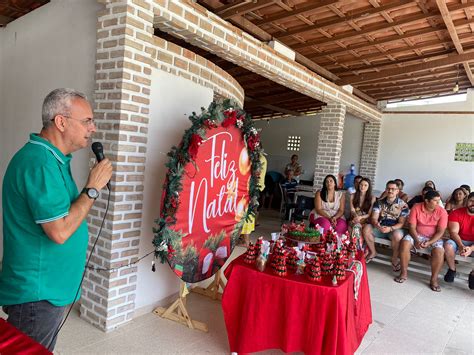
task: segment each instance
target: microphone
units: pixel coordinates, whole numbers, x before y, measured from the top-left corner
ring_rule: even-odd
[[[103,147],[102,143],[98,142],[94,142],[93,144],[92,142],[92,150],[96,157],[97,161],[98,162],[99,162],[106,158],[105,157],[103,151]],[[107,187],[110,191],[110,182],[107,183]]]

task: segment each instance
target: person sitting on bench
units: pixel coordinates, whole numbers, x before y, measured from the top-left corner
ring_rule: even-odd
[[[446,260],[449,268],[444,278],[445,282],[453,282],[456,273],[455,264],[455,256],[458,251],[461,256],[467,257],[469,256],[474,257],[474,192],[471,192],[468,196],[467,203],[467,207],[463,207],[455,210],[450,213],[449,218],[448,230],[451,239],[446,241],[444,245]],[[469,275],[469,288],[474,290],[474,268]]]
[[[452,193],[450,197],[446,202],[445,207],[446,211],[449,213],[453,210],[464,207],[466,205],[467,195],[461,187],[455,189]]]
[[[424,186],[420,195],[417,195],[415,196],[407,202],[408,206],[410,209],[417,203],[422,203],[424,200],[424,195],[429,191],[435,191],[432,187],[428,186]]]
[[[324,179],[322,189],[317,191],[315,197],[315,207],[309,216],[310,226],[320,225],[325,231],[331,228],[341,235],[347,231],[347,223],[344,216],[345,194],[341,191],[337,189],[337,182],[335,176],[331,175],[327,175]]]
[[[407,280],[407,270],[410,259],[410,251],[413,247],[416,249],[427,248],[431,253],[431,275],[430,286],[431,290],[437,292],[441,291],[438,281],[438,276],[444,261],[444,251],[442,237],[446,229],[448,221],[448,215],[445,209],[439,206],[440,194],[436,191],[431,190],[424,194],[424,202],[415,204],[410,212],[409,221],[409,233],[403,239],[400,244],[400,262],[401,266],[400,275],[393,280],[401,284]]]
[[[392,267],[395,272],[400,271],[400,264],[398,260],[398,250],[400,241],[404,234],[402,228],[409,213],[408,205],[403,200],[398,197],[399,188],[395,181],[391,180],[386,183],[386,197],[375,202],[372,209],[371,219],[371,223],[364,226],[363,231],[363,236],[368,248],[366,252],[366,262],[369,263],[377,254],[375,247],[375,237],[389,239],[391,243],[393,251],[392,258]]]

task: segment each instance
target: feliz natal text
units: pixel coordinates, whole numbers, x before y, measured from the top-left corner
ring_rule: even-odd
[[[229,132],[220,132],[211,136],[200,144],[212,144],[210,158],[203,160],[210,165],[210,182],[207,177],[200,180],[196,193],[195,190],[196,182],[192,180],[190,191],[190,202],[188,212],[189,221],[188,230],[189,236],[193,231],[193,227],[198,201],[202,200],[202,221],[204,230],[207,234],[210,230],[206,222],[211,218],[220,217],[229,212],[237,213],[237,197],[239,179],[236,175],[237,169],[235,160],[228,161],[228,155],[226,152],[226,144],[232,142],[233,138]],[[212,199],[208,194],[209,188],[213,188],[217,183],[222,183],[219,193]],[[218,141],[222,141],[220,155],[216,151],[218,148]],[[223,201],[226,194],[227,198]]]

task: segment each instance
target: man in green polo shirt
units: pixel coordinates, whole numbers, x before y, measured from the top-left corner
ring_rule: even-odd
[[[111,162],[105,159],[91,169],[85,188],[79,193],[71,174],[70,162],[72,153],[89,145],[92,133],[96,131],[91,108],[84,94],[70,89],[56,89],[47,95],[43,103],[42,114],[43,128],[39,134],[31,134],[29,140],[12,158],[4,176],[2,193],[4,254],[0,276],[0,304],[8,315],[8,322],[52,351],[56,340],[54,336],[62,319],[65,307],[73,302],[84,270],[88,240],[88,231],[85,219],[99,192],[111,178],[112,168]]]

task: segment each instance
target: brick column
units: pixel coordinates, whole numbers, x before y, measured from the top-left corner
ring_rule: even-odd
[[[92,265],[101,268],[116,268],[134,261],[138,259],[142,212],[143,186],[145,171],[145,160],[149,114],[151,75],[151,60],[148,54],[153,52],[153,12],[149,3],[141,0],[129,1],[116,1],[100,0],[104,5],[104,9],[98,13],[95,96],[95,115],[97,123],[97,132],[95,138],[103,143],[105,154],[114,164],[109,212],[99,241],[92,257]],[[82,317],[101,329],[107,331],[130,320],[133,316],[137,278],[137,266],[113,271],[88,271],[83,286],[80,312]],[[89,251],[100,226],[105,210],[107,194],[103,192],[88,216],[90,239]]]
[[[318,115],[321,121],[318,142],[316,157],[316,162],[314,178],[314,187],[320,189],[325,176],[332,173],[336,178],[339,171],[340,162],[342,147],[343,134],[346,109],[346,105],[338,103],[328,103]]]
[[[364,124],[364,129],[363,142],[360,163],[360,175],[367,177],[372,181],[372,186],[375,186],[376,173],[380,141],[381,129],[381,122],[369,122]]]

